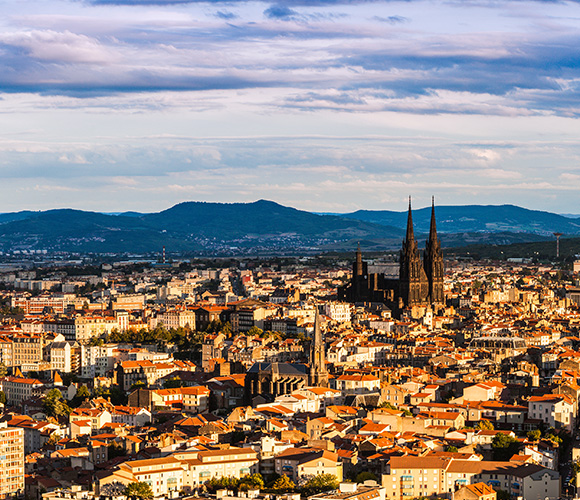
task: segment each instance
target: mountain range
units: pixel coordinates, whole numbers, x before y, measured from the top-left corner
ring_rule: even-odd
[[[358,242],[367,250],[391,250],[400,248],[406,225],[407,212],[362,210],[345,214],[317,214],[286,207],[271,201],[261,200],[251,203],[222,203],[184,202],[157,213],[142,213],[132,212],[109,214],[68,209],[41,211],[27,211],[0,214],[0,250],[7,252],[17,250],[37,250],[100,253],[142,253],[159,252],[164,245],[170,252],[210,254],[265,251],[352,250]],[[459,246],[471,244],[504,244],[551,240],[554,232],[561,232],[567,235],[580,235],[580,219],[551,213],[526,209],[512,205],[492,206],[436,206],[437,227],[444,246]],[[430,211],[430,207],[412,211],[417,239],[424,239],[429,227]]]

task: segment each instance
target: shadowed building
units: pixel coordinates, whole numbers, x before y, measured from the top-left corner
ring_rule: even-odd
[[[251,403],[254,397],[260,396],[267,401],[273,400],[278,396],[291,393],[306,386],[329,387],[329,376],[326,366],[325,343],[322,336],[318,311],[316,311],[314,333],[310,351],[310,360],[309,365],[298,363],[254,363],[246,373],[245,382],[245,400],[247,404]]]
[[[414,233],[410,197],[409,204],[406,234],[400,253],[399,272],[399,280],[386,278],[382,273],[368,273],[367,263],[362,260],[362,254],[359,246],[353,266],[353,273],[351,283],[345,287],[339,290],[339,298],[352,303],[378,302],[386,304],[394,311],[400,312],[404,309],[419,307],[427,308],[431,306],[437,308],[443,305],[445,300],[443,287],[444,269],[440,242],[437,234],[434,201],[432,203],[430,230],[424,254],[422,259]]]

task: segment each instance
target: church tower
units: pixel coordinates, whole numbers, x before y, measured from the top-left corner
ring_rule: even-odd
[[[402,307],[411,307],[415,305],[423,305],[428,302],[429,288],[429,283],[423,265],[417,243],[414,236],[411,203],[411,199],[409,196],[409,204],[406,235],[400,254],[399,289],[399,296],[402,302]]]
[[[352,280],[353,288],[353,302],[361,302],[368,299],[368,280],[367,263],[362,260],[362,254],[360,246],[358,243],[355,261],[353,265],[353,276]]]
[[[329,376],[326,366],[325,347],[320,326],[320,321],[318,309],[316,309],[315,317],[314,338],[311,345],[310,358],[310,368],[309,385],[319,387],[328,387],[329,383]]]
[[[430,227],[430,231],[426,246],[424,260],[424,265],[429,284],[429,291],[430,303],[443,305],[445,301],[444,296],[444,270],[443,259],[440,242],[437,235],[434,202],[434,198],[432,198],[432,206]]]

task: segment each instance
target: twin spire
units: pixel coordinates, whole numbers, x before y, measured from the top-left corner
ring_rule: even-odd
[[[414,240],[414,235],[412,215],[411,200],[411,196],[409,196],[409,201],[408,214],[406,236],[406,242],[408,243]],[[432,205],[430,225],[430,230],[429,234],[428,241],[432,242],[437,240],[437,235],[435,214],[434,197],[432,195]]]

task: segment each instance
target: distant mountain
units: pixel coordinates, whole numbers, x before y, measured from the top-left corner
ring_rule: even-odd
[[[546,236],[551,236],[553,232],[560,232],[570,235],[580,234],[580,220],[552,213],[527,209],[512,205],[492,206],[468,205],[466,206],[436,206],[437,230],[442,233],[487,232],[527,233]],[[360,210],[352,213],[342,214],[342,217],[373,223],[397,227],[402,229],[406,227],[407,212]],[[415,226],[415,231],[427,233],[429,229],[431,207],[413,210],[413,219]]]
[[[333,216],[321,216],[287,207],[269,201],[261,200],[253,203],[238,203],[230,204],[191,202],[182,203],[162,212],[149,214],[129,213],[114,215],[66,209],[14,214],[3,214],[0,218],[0,249],[5,251],[39,249],[64,251],[122,253],[126,252],[141,253],[159,251],[163,245],[171,250],[180,252],[221,251],[230,247],[243,248],[300,248],[356,238],[376,237],[401,239],[403,231],[396,228]]]
[[[352,251],[359,241],[363,248],[376,251],[393,250],[400,248],[406,225],[407,212],[379,211],[361,211],[343,215],[316,214],[283,206],[272,201],[261,200],[251,203],[220,203],[184,202],[158,213],[129,212],[110,214],[61,209],[42,212],[25,211],[0,215],[0,251],[37,250],[106,253],[158,253],[164,245],[169,252],[214,254],[235,253],[332,250]],[[546,212],[529,210],[510,205],[498,206],[436,206],[437,223],[443,246],[454,247],[469,245],[498,245],[553,240],[552,232],[561,232],[567,235],[580,235],[580,220]],[[423,246],[429,227],[430,208],[414,210],[415,233]]]

